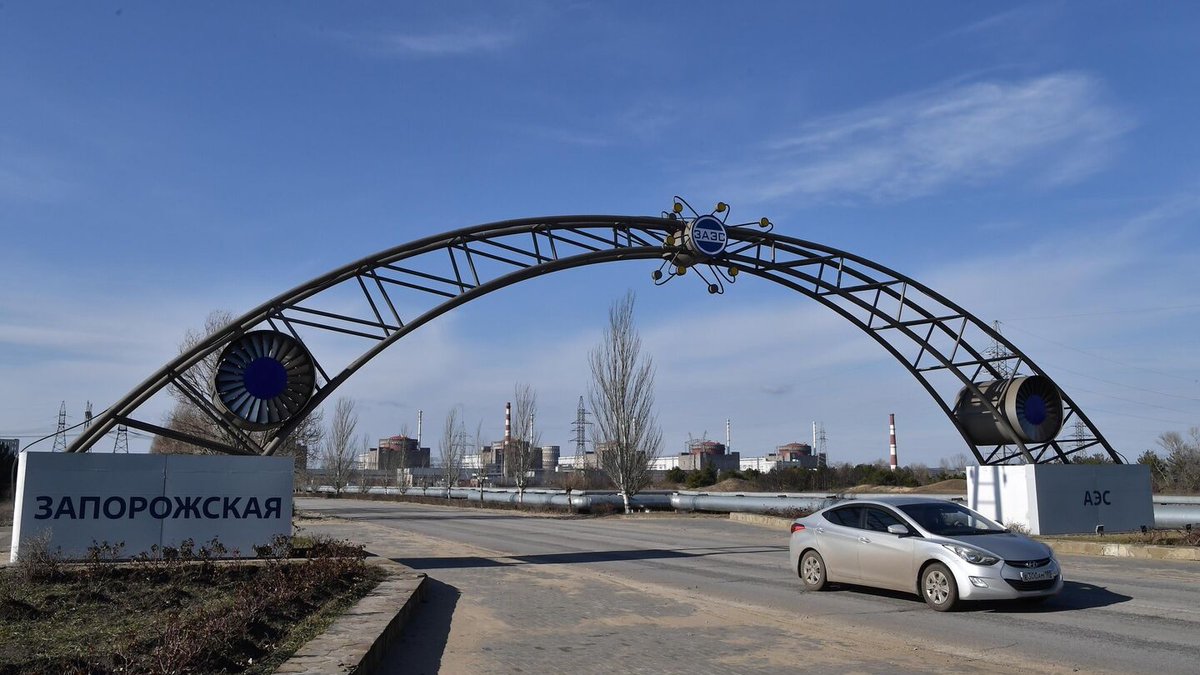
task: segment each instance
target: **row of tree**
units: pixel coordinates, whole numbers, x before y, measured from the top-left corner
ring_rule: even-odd
[[[650,484],[650,468],[661,449],[661,434],[654,411],[654,368],[651,359],[641,353],[641,340],[633,321],[634,297],[631,291],[609,309],[609,324],[600,345],[588,355],[593,384],[588,391],[595,417],[598,465],[624,497],[627,512],[630,498]],[[339,493],[355,479],[359,455],[368,451],[369,438],[357,434],[358,417],[353,399],[337,399],[327,428],[320,409],[309,415],[278,449],[277,454],[296,457],[299,468],[316,459],[323,469],[323,477]],[[167,429],[227,447],[247,447],[246,437],[261,445],[267,439],[267,432],[247,432],[229,429],[206,403],[213,400],[218,357],[215,352],[182,374],[180,384],[169,390],[176,403],[167,417]],[[523,497],[534,468],[540,459],[541,433],[536,429],[537,395],[529,384],[517,384],[514,393],[514,429],[502,450],[504,471]],[[483,444],[480,424],[473,436],[469,435],[459,406],[447,413],[438,446],[443,485],[455,485],[469,452]],[[189,329],[180,346],[181,353],[188,352],[208,336],[226,327],[234,319],[231,313],[220,311],[209,314],[202,332]],[[208,452],[203,447],[159,435],[150,450],[157,453]]]
[[[1200,493],[1200,427],[1192,427],[1187,437],[1180,433],[1172,431],[1160,435],[1158,442],[1162,455],[1153,450],[1146,450],[1138,459],[1139,463],[1149,465],[1153,488],[1156,493],[1176,494]]]

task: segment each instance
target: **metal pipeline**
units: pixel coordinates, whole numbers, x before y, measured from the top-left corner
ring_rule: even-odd
[[[899,495],[894,493],[864,493],[842,494],[816,493],[764,493],[644,492],[631,497],[630,506],[635,510],[664,510],[718,512],[778,513],[788,511],[814,511],[847,499],[867,499]],[[601,505],[623,508],[622,495],[609,491],[567,491],[542,489],[526,489],[523,499],[525,505],[569,508],[578,512],[588,512]],[[465,488],[392,488],[372,487],[367,492],[371,494],[395,494],[513,504],[518,503],[518,492],[511,488],[483,488]],[[1154,495],[1155,528],[1182,528],[1188,525],[1200,526],[1200,496]],[[965,501],[965,495],[943,494],[919,495],[931,499]],[[320,486],[318,492],[333,492],[332,487]],[[356,494],[357,488],[343,490],[348,495]]]
[[[676,510],[687,511],[736,512],[765,513],[799,510],[804,511],[815,511],[839,501],[858,498],[865,499],[899,495],[887,493],[882,494],[862,493],[839,495],[811,493],[792,493],[784,494],[762,493],[715,494],[707,493],[677,493],[671,497],[671,504]],[[1188,525],[1200,525],[1200,498],[1161,495],[1153,497],[1155,528],[1182,528]],[[965,501],[965,495],[941,495],[927,494],[920,497],[958,501]]]

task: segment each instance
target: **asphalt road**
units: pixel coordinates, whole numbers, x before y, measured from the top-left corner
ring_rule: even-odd
[[[1195,673],[1200,639],[1200,564],[1075,556],[1062,558],[1067,584],[1063,593],[1043,605],[979,604],[949,615],[931,611],[914,595],[845,587],[822,593],[805,593],[787,563],[787,533],[713,517],[647,515],[628,518],[541,518],[508,512],[368,501],[298,499],[297,507],[337,517],[305,523],[307,531],[357,539],[369,549],[431,576],[431,594],[388,657],[389,672],[759,673],[816,672],[1089,672]]]

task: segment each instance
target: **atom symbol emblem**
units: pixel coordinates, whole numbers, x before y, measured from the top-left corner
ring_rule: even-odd
[[[674,196],[672,211],[664,211],[662,215],[671,220],[680,222],[681,227],[667,236],[663,244],[663,264],[651,274],[656,285],[663,285],[678,276],[684,276],[689,269],[694,269],[711,294],[724,294],[725,283],[734,284],[739,271],[739,266],[728,258],[759,244],[744,237],[735,237],[742,245],[730,251],[730,231],[736,228],[761,228],[764,233],[773,230],[773,224],[766,216],[757,221],[732,225],[726,224],[731,211],[726,202],[718,202],[711,213],[700,214],[683,198]],[[712,275],[705,275],[704,268]]]

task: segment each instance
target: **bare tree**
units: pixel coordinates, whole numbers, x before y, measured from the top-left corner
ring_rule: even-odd
[[[402,423],[400,430],[400,436],[405,439],[405,445],[401,450],[394,466],[389,467],[389,472],[390,476],[395,477],[399,487],[399,491],[402,496],[405,492],[405,478],[409,468],[409,456],[407,444],[407,440],[409,437],[409,427],[407,423]],[[419,443],[417,443],[419,453]],[[385,494],[386,492],[386,483],[385,485]]]
[[[514,390],[513,420],[514,424],[510,446],[504,449],[506,456],[504,464],[506,474],[513,482],[518,491],[518,502],[523,504],[523,494],[531,479],[530,475],[538,461],[540,450],[541,433],[534,426],[537,409],[537,400],[536,393],[530,385],[518,383]]]
[[[634,296],[632,290],[610,307],[608,328],[600,345],[589,354],[592,381],[589,393],[596,429],[595,451],[601,469],[613,482],[622,496],[626,513],[630,512],[630,498],[650,484],[650,468],[661,450],[661,433],[654,411],[654,370],[651,358],[641,355],[641,340],[633,321]]]
[[[439,442],[439,447],[443,480],[447,488],[447,497],[449,497],[449,490],[456,484],[461,473],[469,441],[459,410],[456,406],[448,412],[444,423],[442,436]]]
[[[340,495],[352,479],[356,466],[355,431],[358,420],[353,399],[338,398],[333,414],[329,431],[322,446],[321,458],[325,474],[334,489],[335,494]]]
[[[1169,488],[1173,490],[1188,493],[1200,491],[1200,427],[1191,427],[1189,439],[1178,432],[1172,431],[1161,434],[1158,439],[1159,446],[1167,453],[1161,461],[1165,466],[1165,472],[1169,479]]]
[[[970,461],[966,455],[962,453],[958,453],[948,458],[942,458],[939,462],[939,467],[943,473],[964,473]]]

